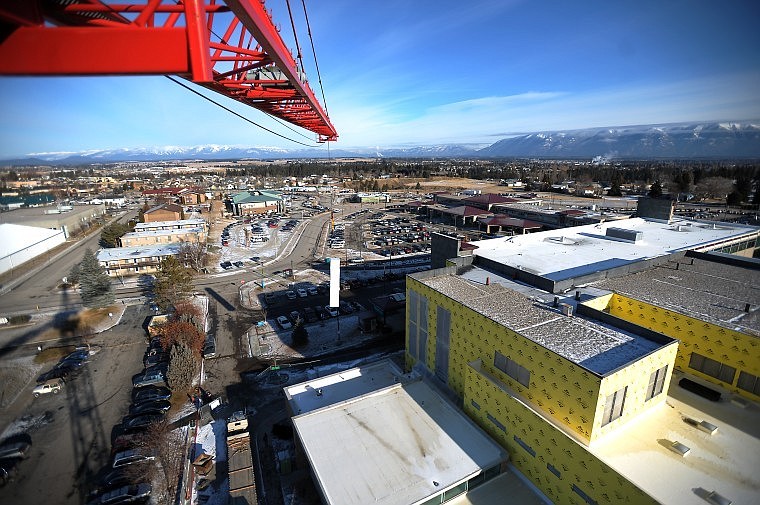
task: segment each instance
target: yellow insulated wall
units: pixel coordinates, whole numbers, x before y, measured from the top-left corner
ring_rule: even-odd
[[[610,297],[605,311],[627,321],[680,340],[676,361],[677,368],[756,401],[760,400],[760,396],[754,395],[735,386],[740,372],[744,371],[756,376],[760,376],[760,338],[720,326],[671,310],[666,309],[622,295],[616,294]],[[693,352],[728,365],[737,369],[733,380],[730,384],[688,367]]]
[[[491,436],[509,451],[511,462],[556,504],[588,505],[584,496],[600,504],[621,504],[650,505],[658,502],[591,453],[582,445],[546,420],[507,391],[476,362],[466,368],[464,410],[473,419]]]
[[[475,311],[412,279],[407,279],[407,290],[414,290],[428,299],[428,334],[425,366],[430,370],[435,370],[436,331],[436,307],[441,306],[451,313],[448,384],[460,398],[464,397],[465,372],[470,362],[481,359],[486,370],[527,398],[547,415],[576,433],[578,437],[588,443],[592,442],[592,429],[598,406],[601,378],[556,353],[545,348]],[[494,367],[494,357],[496,349],[530,371],[530,387],[525,387]],[[410,369],[416,362],[409,352],[409,335],[407,335],[407,365]]]

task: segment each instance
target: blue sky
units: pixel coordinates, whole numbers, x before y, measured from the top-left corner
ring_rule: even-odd
[[[448,143],[490,143],[517,132],[689,121],[760,119],[760,3],[752,0],[717,2],[705,0],[677,1],[536,1],[310,0],[307,5],[330,117],[341,137],[334,147],[389,146]],[[34,153],[199,144],[301,147],[258,129],[203,100],[161,76],[151,77],[110,77],[0,78],[0,158]],[[310,84],[321,98],[298,0],[292,3]],[[225,105],[274,130],[302,140],[261,113],[207,92]],[[287,44],[295,50],[284,0],[267,0]]]

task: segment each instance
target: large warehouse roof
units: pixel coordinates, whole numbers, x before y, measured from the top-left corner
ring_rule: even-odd
[[[758,234],[759,228],[740,224],[703,222],[683,219],[674,219],[669,222],[640,218],[567,228],[510,237],[471,242],[478,247],[474,255],[555,281],[581,277],[596,272],[627,265],[640,261],[665,256],[682,251],[705,248],[725,241]],[[619,230],[624,230],[631,239],[620,238]]]

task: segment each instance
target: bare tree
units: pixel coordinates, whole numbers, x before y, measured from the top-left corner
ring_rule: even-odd
[[[156,464],[149,467],[148,471],[151,482],[160,483],[161,489],[154,489],[157,503],[169,503],[173,502],[183,467],[183,463],[187,455],[182,449],[185,445],[183,438],[179,430],[172,430],[168,422],[164,420],[150,425],[146,431],[144,436],[140,438],[138,445],[144,451],[152,453],[155,457]],[[142,481],[146,475],[141,475]],[[146,468],[141,468],[144,472]]]
[[[188,266],[197,272],[202,272],[207,265],[208,261],[208,256],[206,244],[201,242],[182,242],[177,255],[181,263]]]
[[[703,179],[696,185],[694,190],[699,199],[718,199],[724,201],[727,195],[733,191],[733,183],[731,180],[721,177],[708,177]]]

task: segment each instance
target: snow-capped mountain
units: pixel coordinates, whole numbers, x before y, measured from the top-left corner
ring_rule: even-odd
[[[290,149],[275,147],[249,147],[218,145],[207,145],[183,147],[177,146],[169,146],[148,148],[92,150],[77,152],[58,152],[32,153],[23,158],[2,161],[6,164],[84,164],[93,163],[169,161],[208,160],[325,158],[347,158],[351,157],[378,158],[416,157],[433,158],[468,157],[474,155],[483,144],[475,145],[444,145],[399,147],[387,148],[379,147],[331,149],[329,153],[326,147]]]
[[[542,132],[519,135],[501,140],[477,153],[486,156],[505,157],[592,158],[596,156],[621,159],[668,158],[690,159],[695,158],[718,158],[727,159],[760,157],[760,122],[747,122],[681,123],[676,124],[597,128],[565,131]]]
[[[717,159],[737,159],[760,158],[760,121],[748,122],[714,122],[596,128],[577,130],[540,132],[516,135],[499,141],[489,146],[474,144],[415,145],[402,147],[370,147],[354,148],[333,144],[329,152],[325,146],[310,148],[248,147],[211,144],[187,147],[169,146],[146,148],[127,148],[76,152],[34,153],[20,159],[6,160],[0,163],[17,165],[48,164],[79,164],[139,161],[145,162],[201,160],[272,159],[347,158],[355,157],[372,158],[449,158],[504,157],[611,159],[677,158],[682,159],[708,158]]]

